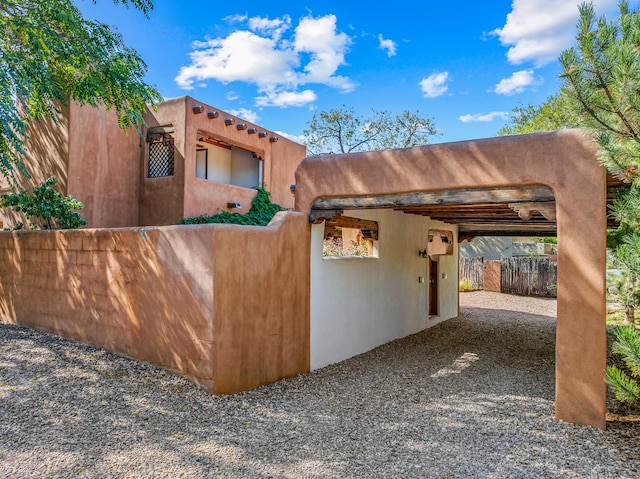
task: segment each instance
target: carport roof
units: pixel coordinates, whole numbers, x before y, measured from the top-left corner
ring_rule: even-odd
[[[369,208],[389,208],[409,214],[428,216],[435,220],[458,225],[460,241],[478,236],[557,236],[555,216],[555,199],[553,191],[548,186],[538,185],[527,186],[494,188],[482,188],[361,196],[343,196],[317,199],[311,207],[310,221],[317,222],[323,219],[328,220],[343,210]],[[626,185],[614,175],[607,174],[607,199],[608,205],[619,196],[620,189]],[[609,229],[617,226],[614,217],[609,217],[607,223]]]
[[[553,177],[567,165],[558,165],[557,169],[542,171],[537,182],[510,186],[499,183],[528,160],[521,157],[504,158],[497,170],[489,157],[485,159],[487,178],[495,178],[495,184],[487,184],[485,177],[469,188],[443,189],[432,191],[412,191],[411,183],[421,183],[417,175],[428,175],[436,170],[445,177],[442,185],[446,188],[452,175],[465,174],[445,164],[447,158],[461,150],[475,162],[477,158],[474,149],[489,144],[496,153],[502,153],[503,144],[521,144],[536,156],[554,156],[554,152],[538,145],[548,144],[549,140],[570,136],[579,137],[585,133],[568,130],[566,136],[547,133],[427,146],[418,149],[393,150],[347,155],[328,155],[306,159],[301,166],[308,166],[310,162],[326,167],[321,175],[314,174],[312,190],[322,190],[317,183],[334,180],[328,189],[333,191],[332,195],[315,197],[309,207],[309,221],[314,222],[328,220],[341,211],[366,208],[389,208],[409,214],[428,216],[458,226],[460,241],[478,236],[557,236],[555,195],[551,187],[542,184],[545,176]],[[369,191],[365,194],[355,194],[370,176],[387,176],[391,177],[406,176],[406,187],[398,191]],[[626,186],[615,175],[606,174],[607,205],[619,196],[619,190]],[[415,170],[416,162],[407,164],[407,173],[399,169],[405,167],[397,160],[417,156],[414,151],[433,164],[424,164]],[[349,184],[356,187],[335,192],[335,184]],[[607,217],[607,227],[611,228],[617,226],[613,217]],[[344,175],[353,175],[346,183]]]

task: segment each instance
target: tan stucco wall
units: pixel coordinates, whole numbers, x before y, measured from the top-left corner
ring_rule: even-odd
[[[215,231],[214,254],[214,339],[216,358],[214,365],[214,393],[236,392],[271,382],[276,378],[290,376],[309,370],[309,264],[310,230],[306,215],[300,213],[282,212],[276,215],[268,227],[242,227],[242,234],[238,234],[240,228],[221,224]]]
[[[185,104],[180,99],[166,101],[162,103],[162,108],[155,112],[151,112],[144,116],[149,127],[171,125],[175,127],[174,140],[174,175],[169,177],[147,178],[148,162],[148,145],[145,138],[139,161],[142,166],[139,175],[140,186],[139,195],[139,225],[167,225],[176,224],[184,215],[185,181],[185,160],[184,156],[185,146]]]
[[[101,228],[132,226],[138,225],[138,193],[140,164],[139,160],[142,141],[136,129],[130,129],[126,132],[120,129],[114,112],[88,106],[81,107],[74,103],[70,104],[68,183],[68,191],[85,204],[82,213],[89,223],[88,227]]]
[[[549,186],[554,192],[556,200],[558,243],[558,291],[556,365],[556,418],[568,421],[600,427],[605,425],[606,399],[604,372],[606,361],[605,292],[606,171],[597,161],[596,146],[583,131],[568,130],[559,132],[478,140],[403,149],[306,158],[296,171],[296,210],[308,213],[316,198],[367,195],[380,195],[406,192],[541,184]]]
[[[115,114],[103,109],[72,103],[60,106],[60,111],[56,116],[57,124],[51,120],[45,119],[32,124],[25,145],[27,152],[25,163],[27,170],[33,177],[29,180],[19,175],[19,185],[29,190],[43,182],[48,177],[55,176],[58,181],[56,188],[65,195],[73,195],[84,204],[81,214],[89,221],[89,227],[109,227],[132,226],[138,224],[138,201],[140,138],[137,132],[132,129],[125,133],[118,126]],[[4,211],[0,216],[4,217],[5,226],[14,226],[16,217],[11,211]]]
[[[222,225],[205,225],[72,231],[0,232],[0,320],[46,330],[175,370],[217,393],[235,392],[308,370],[308,272],[307,251],[309,227],[304,214],[279,213],[272,224],[265,228]],[[293,245],[298,242],[303,245],[299,250]]]

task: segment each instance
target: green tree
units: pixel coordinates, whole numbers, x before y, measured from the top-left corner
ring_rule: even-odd
[[[626,281],[625,317],[627,322],[634,322],[634,309],[638,306],[637,291],[640,279],[640,177],[638,170],[640,153],[640,11],[630,10],[627,0],[619,1],[619,18],[609,21],[604,17],[597,18],[592,3],[585,3],[579,6],[580,17],[577,29],[577,46],[561,52],[560,59],[563,69],[564,88],[570,106],[585,127],[589,128],[600,148],[600,159],[607,168],[632,186],[613,206],[613,212],[620,224],[618,231],[609,233],[608,242],[618,260],[622,264]]]
[[[405,110],[400,114],[394,115],[387,111],[373,111],[369,118],[356,113],[354,109],[344,107],[315,113],[307,124],[308,128],[304,130],[305,143],[312,154],[333,153],[348,153],[362,151],[415,146],[429,143],[428,138],[438,134],[433,119],[421,116],[420,111],[412,112]]]
[[[620,326],[614,330],[613,334],[614,338],[612,345],[612,352],[622,358],[622,362],[621,366],[613,365],[606,366],[606,381],[612,389],[617,399],[631,406],[640,405],[640,331],[632,326]]]
[[[72,196],[63,197],[61,193],[53,188],[57,182],[54,177],[50,177],[39,186],[34,188],[31,193],[21,187],[17,193],[1,195],[0,206],[5,207],[10,207],[15,211],[24,214],[27,218],[36,220],[29,225],[29,229],[36,229],[40,227],[44,229],[75,229],[88,223],[76,210],[83,209],[83,204]],[[23,224],[19,223],[16,229],[21,229]]]
[[[142,116],[148,105],[162,99],[158,91],[144,82],[146,66],[136,52],[125,45],[121,35],[99,22],[85,20],[71,0],[1,0],[0,5],[0,108],[0,172],[15,185],[13,174],[16,166],[23,171],[24,142],[30,122],[46,117],[54,118],[59,105],[69,101],[115,109],[120,125],[124,129],[142,124]],[[138,9],[147,15],[153,7],[151,0],[113,0],[118,3]]]
[[[596,18],[593,4],[585,3],[579,6],[580,18],[578,25],[577,46],[564,51],[559,58],[564,70],[561,75],[573,109],[580,117],[583,125],[591,129],[601,150],[601,160],[611,171],[630,182],[637,181],[640,155],[640,13],[636,10],[630,10],[627,0],[619,1],[619,18],[608,22],[606,17]]]
[[[579,118],[574,114],[565,90],[561,89],[558,93],[548,97],[543,104],[537,106],[530,104],[527,106],[518,106],[513,109],[508,119],[507,124],[498,131],[499,136],[523,134],[546,131],[554,131],[569,128],[576,128],[582,126]]]

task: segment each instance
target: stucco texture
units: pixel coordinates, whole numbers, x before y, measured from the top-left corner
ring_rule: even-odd
[[[556,419],[604,428],[606,410],[604,372],[606,364],[605,283],[606,171],[597,161],[596,146],[582,130],[565,131],[452,143],[410,148],[341,155],[329,155],[306,158],[296,171],[296,210],[309,213],[316,198],[390,194],[408,192],[474,188],[490,188],[527,185],[547,185],[555,193],[558,240],[558,303],[556,361]]]
[[[229,393],[251,388],[308,370],[308,247],[295,247],[300,239],[308,244],[309,226],[304,215],[283,211],[269,226],[251,228],[228,225],[205,225],[65,231],[0,232],[0,320],[45,330],[169,368],[185,375],[215,393]]]

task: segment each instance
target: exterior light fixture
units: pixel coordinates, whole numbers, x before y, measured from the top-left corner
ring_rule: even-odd
[[[227,208],[231,209],[240,208],[242,207],[240,203],[234,202],[228,202],[227,204]]]
[[[194,114],[199,114],[204,112],[204,107],[200,105],[197,105],[192,108]]]
[[[257,129],[255,128],[248,128],[247,131],[248,134],[253,134],[257,133]]]
[[[418,253],[419,257],[423,258],[427,258],[428,256],[427,250],[425,249],[421,249],[423,250],[419,250]]]
[[[276,136],[271,136],[269,139],[269,141],[273,143],[273,142],[277,142],[279,138]]]
[[[263,138],[267,137],[267,133],[263,131],[259,132],[258,136],[261,138]]]
[[[238,130],[245,130],[247,127],[247,125],[243,123],[239,123],[241,124],[237,124],[236,126]]]
[[[226,118],[225,121],[225,125],[231,125],[235,124],[235,119],[230,118]]]
[[[220,114],[216,111],[209,111],[207,114],[208,118],[210,119],[214,119],[218,117],[219,115]]]

